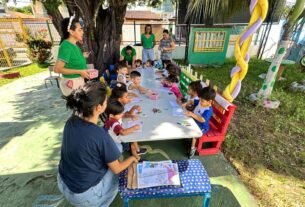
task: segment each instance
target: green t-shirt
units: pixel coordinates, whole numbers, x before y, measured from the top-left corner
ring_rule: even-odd
[[[122,57],[123,56],[125,61],[128,61],[128,64],[132,65],[130,64],[132,64],[132,60],[133,58],[136,54],[136,51],[133,47],[132,50],[132,54],[130,55],[129,56],[126,52],[126,47],[124,47],[121,52]]]
[[[148,49],[149,49],[153,48],[153,44],[155,39],[155,35],[153,34],[152,33],[148,39],[145,35],[145,34],[144,32],[141,36],[141,40],[143,45],[143,48]]]
[[[75,45],[67,40],[64,40],[61,44],[59,49],[58,56],[58,60],[65,62],[65,65],[64,66],[66,69],[83,70],[87,69],[86,60],[83,55],[81,49],[76,45]],[[63,77],[66,78],[77,78],[81,76],[78,74],[63,74]]]

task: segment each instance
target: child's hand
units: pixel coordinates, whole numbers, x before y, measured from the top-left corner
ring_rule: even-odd
[[[134,121],[139,120],[139,116],[135,115],[133,115],[131,119]]]
[[[140,125],[138,123],[136,126],[135,124],[132,128],[135,130],[139,130],[140,129]]]
[[[192,116],[192,112],[188,111],[186,111],[183,113],[187,116],[191,117]]]
[[[185,109],[187,104],[188,103],[183,103],[182,102],[181,107]]]
[[[133,106],[135,107],[135,111],[136,110],[139,112],[143,111],[142,110],[141,106],[137,105]]]

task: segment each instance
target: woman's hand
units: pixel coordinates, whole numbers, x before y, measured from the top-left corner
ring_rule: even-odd
[[[137,157],[133,155],[131,156],[133,160],[133,162],[138,163],[138,162],[140,159],[140,157],[137,158]]]
[[[80,70],[79,73],[81,76],[82,77],[85,79],[90,79],[89,72],[86,70]]]

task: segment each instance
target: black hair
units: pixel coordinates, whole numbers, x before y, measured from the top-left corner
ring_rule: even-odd
[[[150,59],[149,58],[146,62],[147,63],[151,63],[149,64],[154,65],[154,61]]]
[[[99,82],[94,82],[88,81],[83,87],[75,90],[73,90],[71,94],[67,96],[62,96],[66,101],[66,107],[72,110],[74,114],[77,114],[87,118],[92,116],[93,114],[94,107],[105,102],[106,98],[106,86],[103,84]]]
[[[122,98],[125,93],[128,93],[126,85],[123,83],[116,83],[115,87],[112,89],[111,96],[110,98],[113,99],[118,100],[116,99]]]
[[[189,85],[189,86],[192,90],[198,94],[199,90],[202,89],[201,81],[199,80],[195,81],[192,81]]]
[[[216,91],[212,88],[209,86],[207,87],[201,88],[198,92],[198,97],[207,101],[214,100],[216,96]]]
[[[79,23],[79,20],[77,19],[73,19],[71,25],[69,29],[68,27],[70,22],[70,18],[64,18],[61,23],[61,27],[63,35],[63,36],[60,43],[64,40],[68,38],[70,34],[68,30],[75,30],[76,28],[76,23]]]
[[[168,65],[171,64],[171,60],[164,60],[164,64]]]
[[[138,61],[141,65],[142,64],[142,60],[140,59],[135,60],[136,64]]]
[[[124,68],[128,68],[127,67],[126,61],[120,61],[116,66],[118,71],[119,70]]]
[[[173,83],[178,83],[179,81],[176,75],[170,74],[166,79],[168,82]]]
[[[129,45],[125,47],[127,48],[124,50],[128,51],[126,50],[132,50],[133,48]]]
[[[151,24],[146,24],[145,26],[144,33],[146,33],[146,28],[149,27],[151,28],[150,33],[148,34],[152,34],[152,26]]]
[[[171,63],[166,66],[166,70],[168,71],[168,74],[172,75],[176,75],[177,77],[178,73],[176,66],[173,64]]]
[[[113,116],[120,114],[124,112],[124,105],[118,101],[113,99],[109,99],[105,113],[109,116],[110,115],[115,115]]]
[[[130,74],[130,78],[141,77],[141,73],[137,71],[132,71]]]
[[[163,32],[164,33],[170,34],[169,33],[168,29],[164,29]]]

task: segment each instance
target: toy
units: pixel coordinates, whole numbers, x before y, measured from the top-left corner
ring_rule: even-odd
[[[161,113],[162,111],[161,110],[157,108],[154,108],[152,109],[153,113]]]
[[[98,72],[99,74],[98,70],[94,69],[89,69],[86,71],[88,71],[90,79],[93,79],[98,77]]]
[[[155,100],[159,99],[159,93],[155,92],[151,91],[153,92],[148,93],[148,95],[151,100]]]

